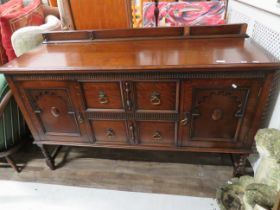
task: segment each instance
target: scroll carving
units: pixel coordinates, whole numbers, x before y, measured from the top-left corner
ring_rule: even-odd
[[[248,89],[242,89],[236,90],[228,89],[230,90],[220,89],[215,89],[207,91],[208,90],[201,90],[199,89],[194,92],[196,92],[195,96],[196,96],[195,104],[193,109],[192,116],[199,116],[200,114],[200,108],[199,110],[200,105],[204,103],[210,98],[215,95],[228,97],[232,99],[236,102],[236,108],[235,117],[239,118],[243,117],[244,113],[245,106],[247,102],[249,91]],[[224,114],[227,114],[220,107],[216,107],[213,111],[211,116],[214,121],[221,119]],[[201,92],[200,93],[200,94],[197,93]]]
[[[132,90],[131,83],[126,81],[125,83],[124,81],[124,86],[125,100],[125,104],[127,108],[128,111],[131,111],[132,109],[132,96],[131,98]]]
[[[137,144],[136,133],[134,132],[136,132],[134,123],[133,122],[129,122],[129,128],[128,126],[129,130],[130,142],[132,144]]]
[[[38,105],[38,101],[44,96],[58,97],[59,99],[63,101],[63,103],[67,105],[68,111],[69,112],[73,112],[73,109],[70,98],[69,97],[68,91],[65,89],[43,89],[39,90],[28,90],[26,91],[30,102],[33,109],[36,113],[40,113],[42,111]],[[56,116],[58,112],[58,110],[57,109],[56,111],[54,106],[52,113],[53,112]]]

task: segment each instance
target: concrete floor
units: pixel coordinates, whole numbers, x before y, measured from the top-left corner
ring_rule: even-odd
[[[232,177],[232,169],[228,155],[207,154],[179,153],[170,152],[166,153],[160,152],[104,149],[86,148],[64,148],[59,154],[56,160],[58,167],[55,171],[51,171],[46,165],[44,160],[36,145],[27,145],[23,150],[13,157],[23,168],[20,174],[15,172],[1,160],[0,167],[0,180],[9,180],[40,183],[55,184],[73,186],[107,189],[149,193],[156,193],[182,195],[204,197],[214,198],[217,187],[224,183]]]
[[[0,210],[38,210],[38,206],[40,210],[90,210],[94,209],[103,210],[172,210],[217,210],[219,208],[215,200],[210,198],[204,198],[185,196],[161,194],[128,192],[102,189],[75,187],[35,183],[20,182],[12,181],[4,181],[0,180]]]

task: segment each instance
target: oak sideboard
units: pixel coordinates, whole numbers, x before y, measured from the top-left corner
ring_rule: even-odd
[[[246,25],[241,24],[214,26],[200,26],[169,28],[134,29],[52,32],[44,34],[44,44],[1,67],[0,71],[4,74],[34,138],[35,142],[41,149],[50,168],[55,169],[54,159],[44,145],[60,145],[174,151],[222,153],[232,154],[234,158],[234,175],[243,173],[246,158],[251,151],[256,131],[262,127],[273,90],[274,75],[280,68],[280,62],[246,35]]]

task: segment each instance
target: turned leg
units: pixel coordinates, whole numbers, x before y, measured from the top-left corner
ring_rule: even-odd
[[[56,157],[59,153],[63,147],[62,145],[58,146],[57,146],[54,150],[52,154],[52,157],[54,161]]]
[[[54,160],[51,156],[47,150],[44,145],[38,145],[42,152],[46,160],[46,163],[51,170],[55,170],[55,165]]]
[[[9,156],[5,156],[5,158],[7,162],[15,171],[19,173],[21,171],[19,169],[12,158]]]
[[[237,157],[233,157],[233,164],[234,168],[233,175],[234,177],[238,177],[244,175],[245,173],[246,162],[247,160],[248,154],[241,154]]]

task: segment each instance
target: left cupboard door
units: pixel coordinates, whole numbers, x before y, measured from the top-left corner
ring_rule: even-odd
[[[84,108],[82,102],[79,86],[79,84],[71,81],[22,81],[17,84],[26,108],[28,109],[33,124],[39,132],[40,140],[59,142],[68,142],[87,143],[93,142],[93,136],[88,125],[88,122],[84,114]]]

